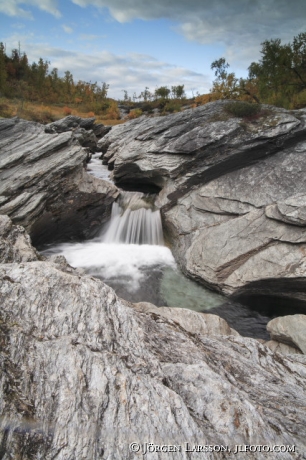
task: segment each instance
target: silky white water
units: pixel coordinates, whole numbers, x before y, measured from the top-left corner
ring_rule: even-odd
[[[162,225],[159,210],[154,207],[154,197],[137,192],[122,192],[118,202],[113,204],[112,213],[110,221],[102,230],[100,235],[92,240],[79,243],[66,243],[50,246],[42,252],[46,255],[57,254],[64,255],[72,267],[81,267],[88,273],[100,278],[114,289],[118,296],[132,302],[147,301],[159,306],[180,307],[204,312],[209,311],[226,319],[232,327],[239,330],[242,335],[267,339],[265,326],[269,318],[264,317],[242,305],[228,303],[226,298],[221,295],[211,291],[185,277],[178,269],[170,250],[163,245]],[[88,166],[88,172],[100,178],[110,180],[108,168],[103,166],[97,153]]]
[[[164,246],[161,218],[159,210],[154,208],[152,197],[147,197],[143,194],[138,192],[123,192],[118,203],[113,203],[111,218],[109,223],[101,232],[100,236],[88,241],[80,243],[65,243],[53,246],[44,251],[45,255],[56,254],[64,255],[70,265],[83,268],[89,273],[102,279],[107,283],[114,286],[120,287],[121,291],[132,293],[141,289],[141,283],[154,273],[157,277],[165,266],[175,269],[176,265],[170,249]]]
[[[159,209],[153,209],[151,204],[142,193],[136,192],[126,192],[122,195],[120,203],[113,203],[111,218],[109,226],[106,232],[102,236],[102,241],[106,243],[144,244],[153,245],[164,245],[161,217]]]
[[[121,192],[118,202],[113,203],[110,221],[102,229],[99,236],[91,240],[80,243],[66,243],[50,246],[42,252],[46,255],[57,254],[64,255],[71,266],[83,268],[86,272],[101,279],[115,289],[116,293],[121,297],[132,302],[143,301],[151,302],[157,305],[165,305],[188,308],[198,310],[211,308],[223,302],[222,297],[197,285],[180,274],[170,249],[164,246],[162,223],[159,209],[154,206],[154,196],[136,192]],[[109,180],[109,171],[102,164],[97,153],[88,165],[88,172],[97,177]]]

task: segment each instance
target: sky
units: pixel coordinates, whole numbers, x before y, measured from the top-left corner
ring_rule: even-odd
[[[135,92],[138,96],[147,86],[153,93],[156,87],[179,85],[183,84],[188,96],[207,93],[211,87],[214,75],[210,67],[214,60],[225,57],[230,66],[229,70],[235,72],[237,77],[246,77],[249,64],[260,59],[261,42],[278,37],[285,43],[290,42],[298,33],[306,32],[306,0],[92,0],[0,0],[0,41],[5,44],[7,53],[20,46],[21,51],[25,51],[31,63],[41,58],[50,61],[50,69],[57,67],[62,77],[67,69],[73,74],[74,79],[109,84],[109,97],[123,99],[124,89],[131,98]]]

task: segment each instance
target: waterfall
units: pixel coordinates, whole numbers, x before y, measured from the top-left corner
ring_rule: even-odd
[[[106,243],[144,244],[157,245],[164,245],[161,218],[159,209],[155,208],[152,196],[147,196],[139,192],[122,192],[118,202],[113,203],[111,218],[109,226],[106,232],[102,237],[102,241]]]

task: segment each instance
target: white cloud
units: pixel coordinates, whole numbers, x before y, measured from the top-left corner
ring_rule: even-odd
[[[29,6],[33,6],[38,8],[43,11],[47,12],[58,18],[61,17],[61,14],[57,7],[57,0],[0,0],[0,12],[9,16],[14,16],[23,17],[29,19],[33,19],[32,13],[28,10],[23,7]]]
[[[62,25],[63,30],[67,33],[69,34],[73,33],[73,29],[69,26],[65,25]]]
[[[81,7],[92,5],[100,9],[107,8],[112,16],[119,22],[125,22],[135,19],[151,20],[165,18],[176,23],[176,30],[191,41],[195,41],[201,44],[218,44],[225,47],[227,59],[231,58],[241,64],[249,65],[251,61],[259,59],[260,53],[260,45],[264,40],[278,37],[287,42],[300,32],[305,31],[306,1],[302,0],[192,0],[155,0],[151,2],[140,0],[70,0]]]
[[[122,99],[123,95],[122,90],[127,90],[131,97],[135,91],[138,95],[148,86],[153,93],[155,88],[164,85],[170,86],[184,83],[186,91],[190,94],[194,89],[200,92],[207,92],[211,85],[211,77],[203,74],[191,71],[186,68],[173,65],[166,62],[160,61],[149,55],[133,53],[124,55],[116,55],[107,51],[96,52],[92,54],[64,50],[42,43],[38,44],[33,42],[33,36],[29,35],[19,36],[15,35],[4,39],[8,50],[16,47],[16,39],[21,41],[30,62],[37,62],[40,57],[51,62],[50,68],[56,67],[62,77],[67,69],[71,72],[76,80],[81,80],[101,83],[105,82],[110,85],[109,96]]]

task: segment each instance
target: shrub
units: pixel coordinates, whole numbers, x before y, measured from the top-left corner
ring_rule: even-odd
[[[254,117],[254,116],[258,115],[261,110],[261,106],[262,105],[253,103],[238,101],[234,102],[231,102],[227,103],[224,109],[227,113],[235,117],[244,118]]]
[[[108,101],[108,107],[103,116],[103,118],[113,120],[119,120],[120,118],[120,111],[116,102],[117,101]]]
[[[10,118],[13,117],[13,112],[7,104],[0,104],[0,117],[6,118]]]
[[[65,106],[63,109],[63,114],[66,116],[71,115],[72,111],[69,107]]]
[[[134,109],[129,112],[128,117],[130,119],[134,119],[140,117],[142,114],[143,113],[141,109]]]
[[[141,104],[141,105],[140,109],[144,112],[152,112],[152,104],[148,103],[144,102],[146,103]]]
[[[40,118],[39,122],[43,124],[45,124],[56,121],[56,117],[48,110],[44,110],[37,116]]]
[[[181,104],[177,102],[173,101],[169,101],[165,106],[163,112],[165,113],[167,112],[172,113],[181,111]]]

